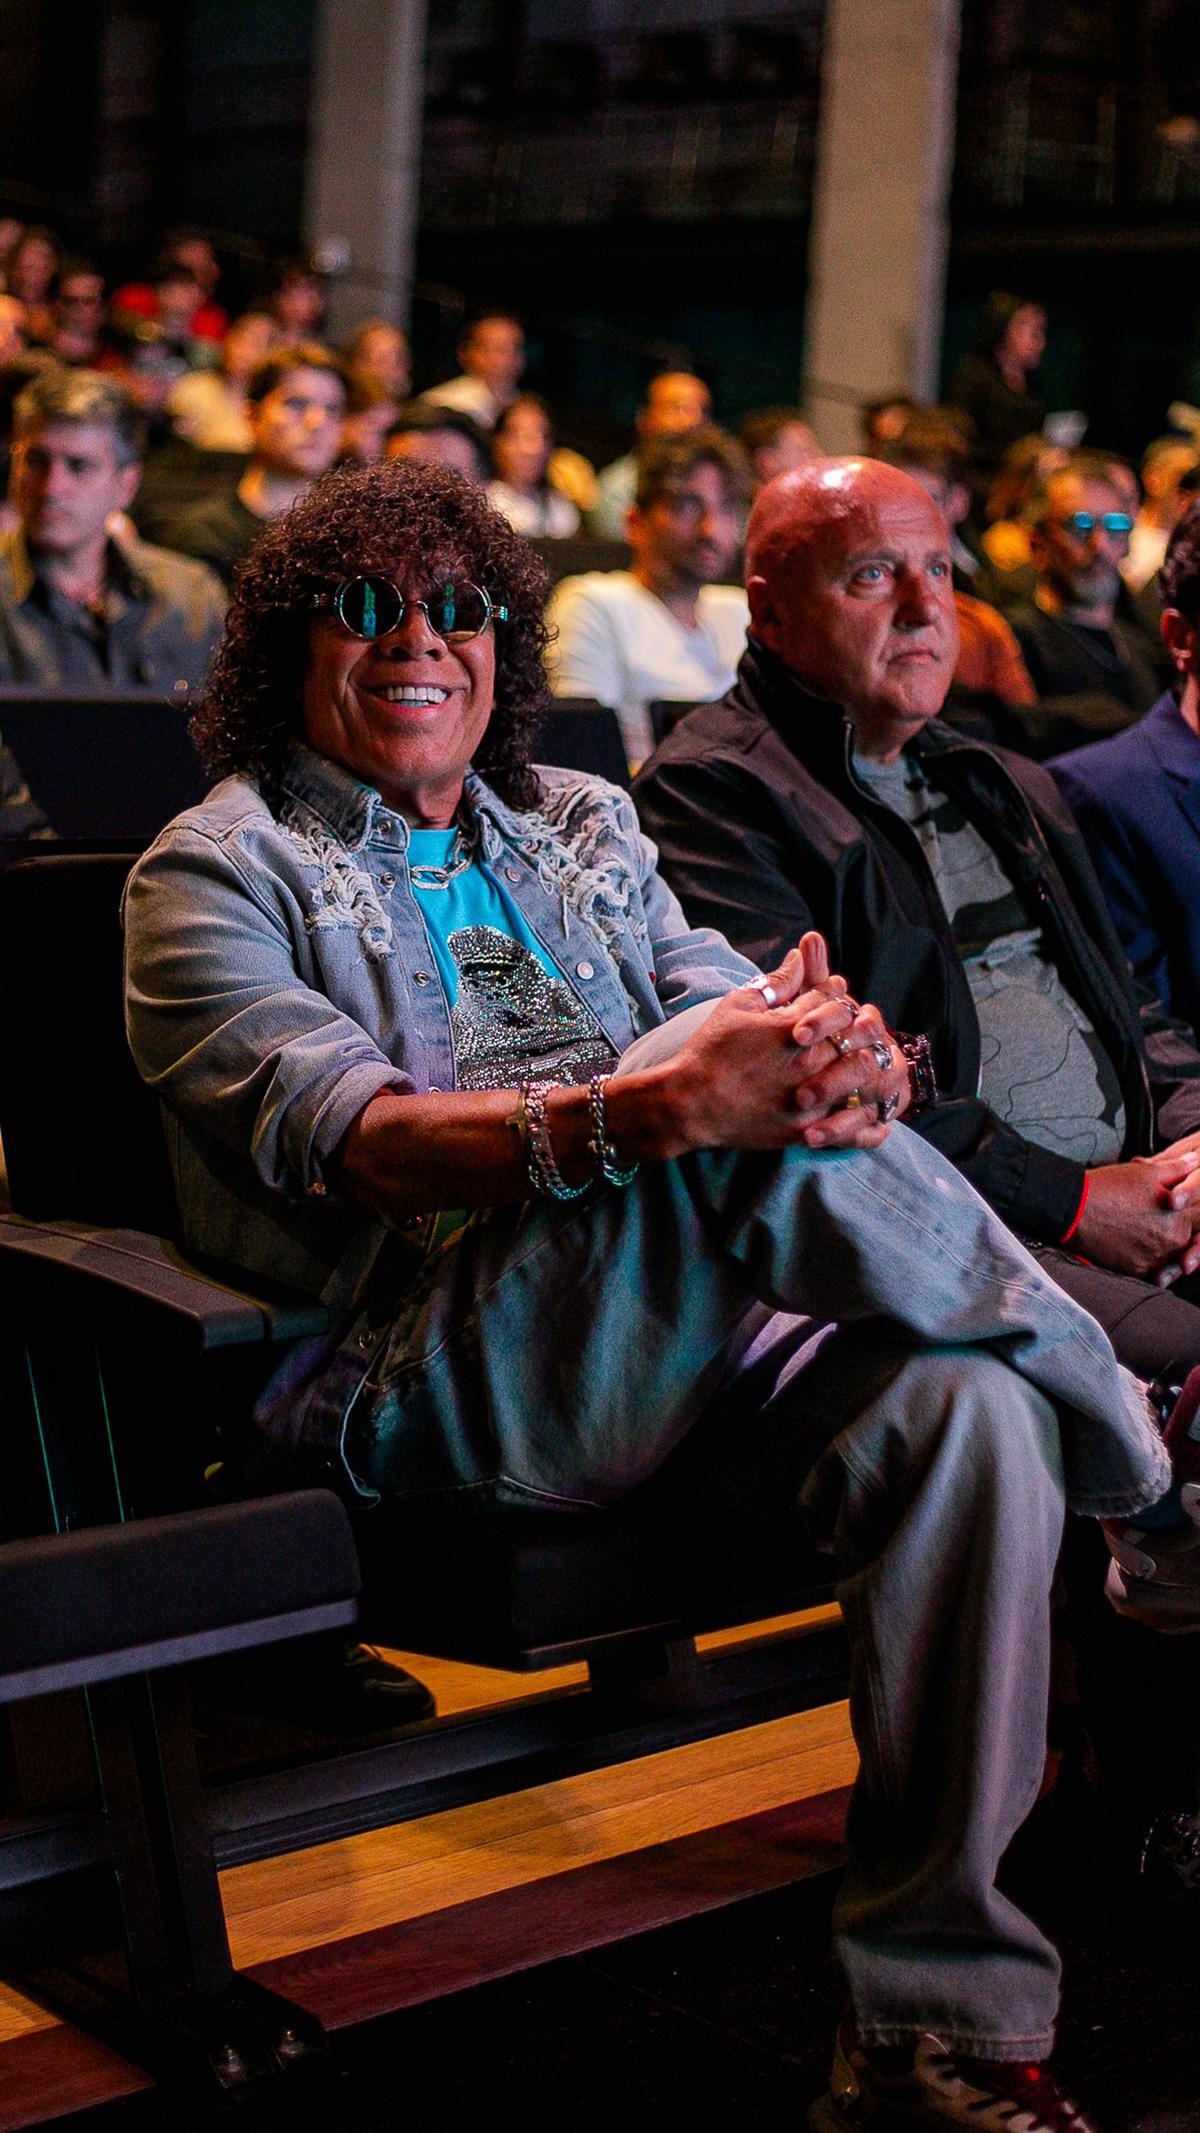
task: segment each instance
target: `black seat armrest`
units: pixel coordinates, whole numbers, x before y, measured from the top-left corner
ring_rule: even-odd
[[[242,1270],[203,1270],[170,1241],[141,1231],[103,1228],[83,1223],[35,1221],[12,1215],[0,1218],[0,1253],[11,1255],[7,1263],[48,1281],[86,1286],[155,1309],[192,1334],[200,1350],[236,1345],[282,1343],[325,1331],[329,1322],[323,1305],[265,1282],[250,1284]]]
[[[361,1579],[345,1508],[330,1492],[315,1490],[0,1545],[0,1704],[354,1623]]]

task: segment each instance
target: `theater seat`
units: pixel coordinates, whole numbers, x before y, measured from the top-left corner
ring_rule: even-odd
[[[232,1969],[206,1797],[199,1781],[184,1664],[344,1627],[356,1620],[359,1571],[344,1509],[332,1494],[309,1491],[171,1517],[0,1544],[0,1707],[85,1690],[96,1785],[93,1804],[52,1812],[0,1810],[0,1967],[35,1996],[152,2071],[213,2095],[233,2092],[325,2052],[324,2033],[315,2017]]]
[[[490,1721],[425,1721],[392,1743],[275,1769],[269,1780],[225,1781],[210,1810],[220,1865],[542,1778],[551,1768],[612,1761],[827,1700],[845,1693],[845,1641],[834,1623],[697,1658],[694,1634],[828,1601],[830,1568],[791,1532],[675,1501],[665,1477],[612,1511],[486,1519],[449,1507],[355,1511],[366,1634],[391,1647],[525,1671],[582,1659],[603,1696],[539,1697]],[[120,1001],[119,897],[128,857],[28,859],[0,874],[0,1131],[9,1149],[14,1214],[0,1221],[0,1311],[20,1325],[25,1377],[37,1387],[38,1429],[59,1508],[81,1524],[195,1501],[214,1457],[236,1473],[239,1426],[286,1340],[325,1325],[321,1305],[253,1288],[237,1271],[196,1264],[175,1242],[157,1116],[125,1050]],[[71,985],[61,983],[61,941],[71,940]]]

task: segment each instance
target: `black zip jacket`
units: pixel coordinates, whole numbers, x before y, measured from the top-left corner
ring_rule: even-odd
[[[1012,1227],[1034,1242],[1058,1243],[1076,1219],[1083,1191],[1084,1167],[1021,1136],[979,1100],[980,1034],[974,1002],[934,880],[912,828],[868,795],[851,770],[852,730],[843,706],[814,695],[771,655],[752,642],[727,697],[690,714],[675,727],[636,780],[633,794],[643,826],[659,847],[662,868],[693,923],[712,925],[762,968],[773,968],[809,927],[823,933],[832,963],[861,998],[874,1001],[893,1030],[929,1035],[942,1100],[913,1126],[955,1164]],[[1059,791],[1039,764],[969,739],[934,720],[909,745],[932,783],[949,794],[995,852],[1025,904],[1068,991],[1087,1014],[1116,1068],[1126,1107],[1125,1159],[1143,1155],[1200,1126],[1200,1054],[1189,1030],[1137,993],[1077,826]]]

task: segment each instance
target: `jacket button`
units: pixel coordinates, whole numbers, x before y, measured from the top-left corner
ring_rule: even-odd
[[[412,973],[414,984],[421,986],[429,985],[430,980],[430,976],[428,972],[421,970],[417,970]]]
[[[520,878],[519,869],[510,865],[504,868],[505,877],[509,882],[514,883],[518,882]]]
[[[379,876],[380,887],[386,890],[391,890],[395,885],[396,881],[396,877],[393,873],[385,872]]]
[[[576,974],[581,978],[586,980],[592,978],[594,974],[594,967],[589,961],[583,960],[576,964]]]

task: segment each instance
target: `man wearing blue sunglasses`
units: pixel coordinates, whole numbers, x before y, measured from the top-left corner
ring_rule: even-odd
[[[1098,453],[1078,452],[1035,493],[1028,508],[1036,579],[1031,595],[1008,615],[1043,707],[1054,714],[1053,746],[1065,751],[1130,725],[1151,707],[1162,689],[1151,647],[1140,631],[1116,613],[1121,587],[1120,566],[1127,553],[1133,520],[1108,460]]]

